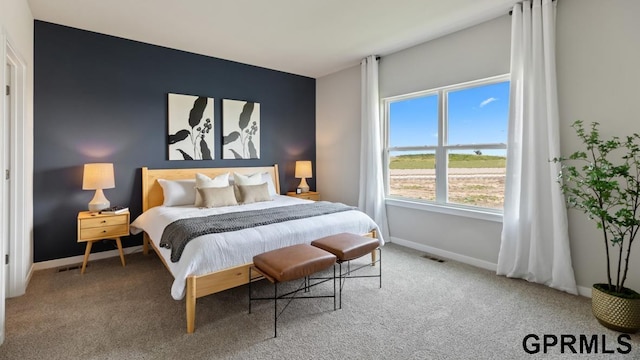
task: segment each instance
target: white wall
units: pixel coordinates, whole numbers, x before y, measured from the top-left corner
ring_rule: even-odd
[[[640,78],[640,0],[560,0],[558,4],[557,29],[557,70],[561,126],[562,152],[568,154],[581,148],[569,124],[579,119],[589,123],[595,121],[601,123],[601,133],[606,136],[623,136],[633,132],[640,132],[640,117],[638,113],[638,105]],[[601,232],[582,214],[575,210],[569,210],[569,227],[571,242],[572,261],[578,284],[588,287],[593,283],[606,281],[606,266]],[[636,240],[627,285],[640,292],[640,240]]]
[[[509,69],[510,27],[510,17],[506,14],[498,18],[462,31],[383,57],[380,61],[380,95],[385,97],[413,92],[508,73]],[[323,193],[331,194],[330,200],[357,203],[358,195],[360,116],[360,71],[358,66],[317,80],[317,116],[316,121],[318,181]],[[387,205],[391,240],[440,255],[454,257],[460,260],[468,260],[485,267],[497,262],[501,228],[501,223],[435,213]],[[325,139],[338,139],[338,141],[325,141]]]
[[[510,16],[506,13],[502,16],[478,25],[425,43],[390,55],[383,56],[380,62],[379,77],[380,94],[381,98],[410,93],[508,73],[510,68]]]
[[[27,235],[23,238],[19,239],[21,255],[28,254],[28,260],[21,259],[18,274],[25,282],[23,288],[26,287],[26,278],[32,266],[32,230],[33,226],[32,213],[33,134],[33,46],[34,42],[33,33],[33,18],[27,0],[0,0],[0,32],[10,43],[14,49],[25,62],[27,66],[26,73],[26,85],[24,90],[25,104],[25,121],[22,125],[23,135],[19,140],[18,147],[24,151],[19,152],[23,157],[17,160],[22,162],[24,177],[24,202],[20,205],[21,213],[15,216],[19,218],[18,223],[24,227],[18,232]],[[4,340],[5,316],[4,287],[4,276],[0,276],[0,332],[0,345]],[[2,70],[4,73],[4,54],[2,54]]]
[[[317,100],[316,115],[316,171],[317,175],[316,184],[322,200],[343,202],[357,207],[359,194],[360,123],[360,67],[356,66],[331,75],[326,76],[316,82],[316,94]]]
[[[640,83],[640,24],[636,18],[640,11],[640,2],[635,0],[562,0],[558,2],[557,26],[557,60],[562,150],[564,154],[580,149],[568,126],[575,120],[598,121],[603,124],[603,133],[623,135],[633,131],[640,132],[640,123],[635,111]],[[504,40],[510,38],[510,16],[503,16],[488,22],[382,58],[380,65],[380,96],[390,96],[468,80],[475,74],[479,77],[508,72],[508,46],[504,48]],[[402,244],[485,267],[496,266],[499,247],[501,223],[387,206],[392,237]],[[318,79],[317,118],[317,137],[353,138],[359,135],[359,73],[353,68]],[[605,258],[600,233],[582,214],[570,210],[569,219],[572,257],[578,285],[589,289],[593,283],[605,280]],[[351,201],[357,198],[352,185],[358,183],[357,170],[342,172],[346,169],[358,168],[357,162],[349,164],[357,156],[352,143],[337,142],[328,147],[325,142],[317,141],[318,172],[325,171],[332,174],[324,179],[319,178],[322,191],[335,195],[331,200]],[[640,245],[636,245],[628,286],[640,291]],[[343,193],[335,188],[348,184],[348,196],[340,197]],[[330,160],[346,154],[347,158],[334,165]],[[353,133],[332,133],[352,130]],[[350,94],[356,88],[358,95]]]
[[[380,64],[380,97],[399,95],[508,73],[510,68],[510,16],[506,13],[500,17],[472,27],[396,53],[382,57]],[[485,264],[496,264],[500,241],[501,223],[497,222],[442,214],[395,206],[388,204],[387,209],[391,236],[391,240],[427,251],[437,255],[455,257],[459,260],[472,260]]]

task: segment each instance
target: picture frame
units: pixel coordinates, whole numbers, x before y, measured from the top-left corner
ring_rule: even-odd
[[[248,101],[243,101],[228,99],[222,99],[222,119],[223,137],[222,159],[260,159],[260,132],[261,128],[260,117],[260,103]]]
[[[168,93],[168,160],[214,160],[215,139],[214,128],[214,99],[203,96],[198,96]]]

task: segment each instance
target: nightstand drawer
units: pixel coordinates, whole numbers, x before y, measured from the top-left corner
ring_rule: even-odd
[[[87,240],[97,238],[109,238],[114,237],[129,236],[129,227],[127,223],[122,225],[106,226],[102,226],[91,228],[81,228],[79,238],[83,240]]]
[[[309,200],[318,201],[320,200],[319,193],[320,192],[314,191],[309,191],[309,192],[297,194],[296,192],[287,192],[287,196],[295,197],[301,199],[305,199]]]
[[[302,193],[304,194],[297,194],[296,198],[311,200],[318,201],[319,199],[319,195],[317,194],[307,194],[309,195]]]
[[[121,225],[127,225],[128,220],[128,216],[125,214],[121,215],[112,216],[104,217],[100,217],[81,219],[80,228],[84,229],[108,226]]]

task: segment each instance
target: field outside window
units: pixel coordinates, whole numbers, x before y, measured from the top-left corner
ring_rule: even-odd
[[[504,202],[504,184],[506,169],[506,153],[509,88],[508,75],[391,98],[384,99],[387,136],[387,195],[393,198],[404,198],[435,203],[501,210]]]

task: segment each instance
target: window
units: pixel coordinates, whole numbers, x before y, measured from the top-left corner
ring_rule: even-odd
[[[509,75],[495,77],[411,94],[384,99],[387,136],[386,148],[387,162],[387,197],[392,198],[402,198],[438,204],[499,210],[503,209],[506,160],[508,111],[509,107]]]

